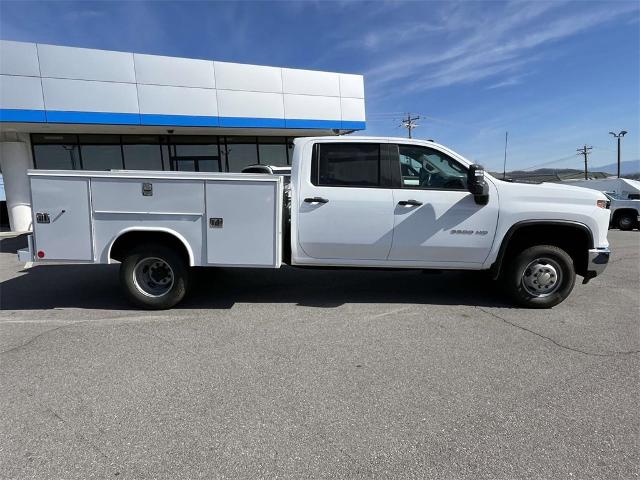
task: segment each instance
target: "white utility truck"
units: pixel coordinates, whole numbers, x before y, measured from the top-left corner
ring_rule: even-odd
[[[318,137],[295,139],[291,178],[286,188],[282,175],[251,173],[200,173],[133,171],[30,171],[34,231],[19,259],[36,263],[120,263],[121,281],[130,299],[139,307],[159,309],[170,308],[182,300],[190,287],[190,266],[279,267],[284,263],[307,267],[363,267],[438,270],[486,270],[493,279],[502,279],[514,300],[522,306],[541,308],[556,306],[571,293],[577,273],[587,281],[603,271],[609,259],[607,198],[600,192],[557,184],[530,185],[505,182],[484,174],[483,168],[435,142],[397,138],[348,137]]]

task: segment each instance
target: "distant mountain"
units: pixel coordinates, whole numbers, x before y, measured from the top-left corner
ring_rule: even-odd
[[[636,159],[638,160],[624,161],[621,162],[621,175],[630,175],[636,173],[640,173],[640,159]],[[597,166],[589,167],[589,171],[596,171],[608,173],[613,175],[617,175],[617,163],[612,163],[607,165],[601,166]]]

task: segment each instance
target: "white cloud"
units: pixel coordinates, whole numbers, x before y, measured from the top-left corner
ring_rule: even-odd
[[[389,22],[389,27],[364,32],[361,36],[344,44],[345,54],[353,54],[353,50],[367,51],[375,63],[365,71],[369,96],[375,97],[377,91],[389,92],[392,87],[401,88],[403,92],[412,92],[478,81],[503,75],[510,79],[494,83],[493,88],[517,84],[535,62],[546,57],[540,53],[543,47],[583,32],[629,13],[638,12],[637,3],[612,2],[605,5],[583,4],[571,4],[568,9],[566,2],[529,2],[513,1],[498,9],[486,9],[482,3],[446,4],[444,8],[425,19],[419,16],[410,22]]]

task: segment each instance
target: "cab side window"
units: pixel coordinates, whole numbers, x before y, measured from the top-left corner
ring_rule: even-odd
[[[399,153],[402,188],[427,189],[462,190],[467,190],[467,169],[459,163],[443,153],[427,147],[412,145],[399,145]]]
[[[315,186],[360,187],[380,187],[380,145],[375,143],[320,143],[315,145],[312,161],[311,181]]]

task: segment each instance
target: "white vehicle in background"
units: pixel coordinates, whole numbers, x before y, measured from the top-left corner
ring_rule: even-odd
[[[572,185],[597,190],[602,192],[607,196],[610,201],[610,225],[621,230],[630,230],[640,227],[640,181],[622,178],[607,178],[605,179],[581,180],[573,180],[569,182]]]
[[[603,192],[609,199],[610,203],[609,207],[611,212],[611,226],[619,228],[621,230],[631,230],[635,228],[640,228],[640,198],[624,199],[614,192]]]
[[[34,232],[29,238],[29,249],[19,252],[20,259],[33,262],[120,263],[121,283],[132,302],[144,308],[170,308],[182,300],[191,284],[190,266],[224,266],[278,268],[284,263],[300,267],[391,268],[450,270],[486,270],[493,279],[501,279],[517,304],[533,308],[549,308],[563,301],[573,289],[577,273],[585,283],[603,271],[610,257],[607,238],[609,218],[605,196],[599,192],[557,184],[528,185],[499,181],[453,151],[434,142],[399,138],[353,137],[320,137],[296,139],[287,196],[282,175],[270,173],[200,173],[133,171],[30,171]]]

